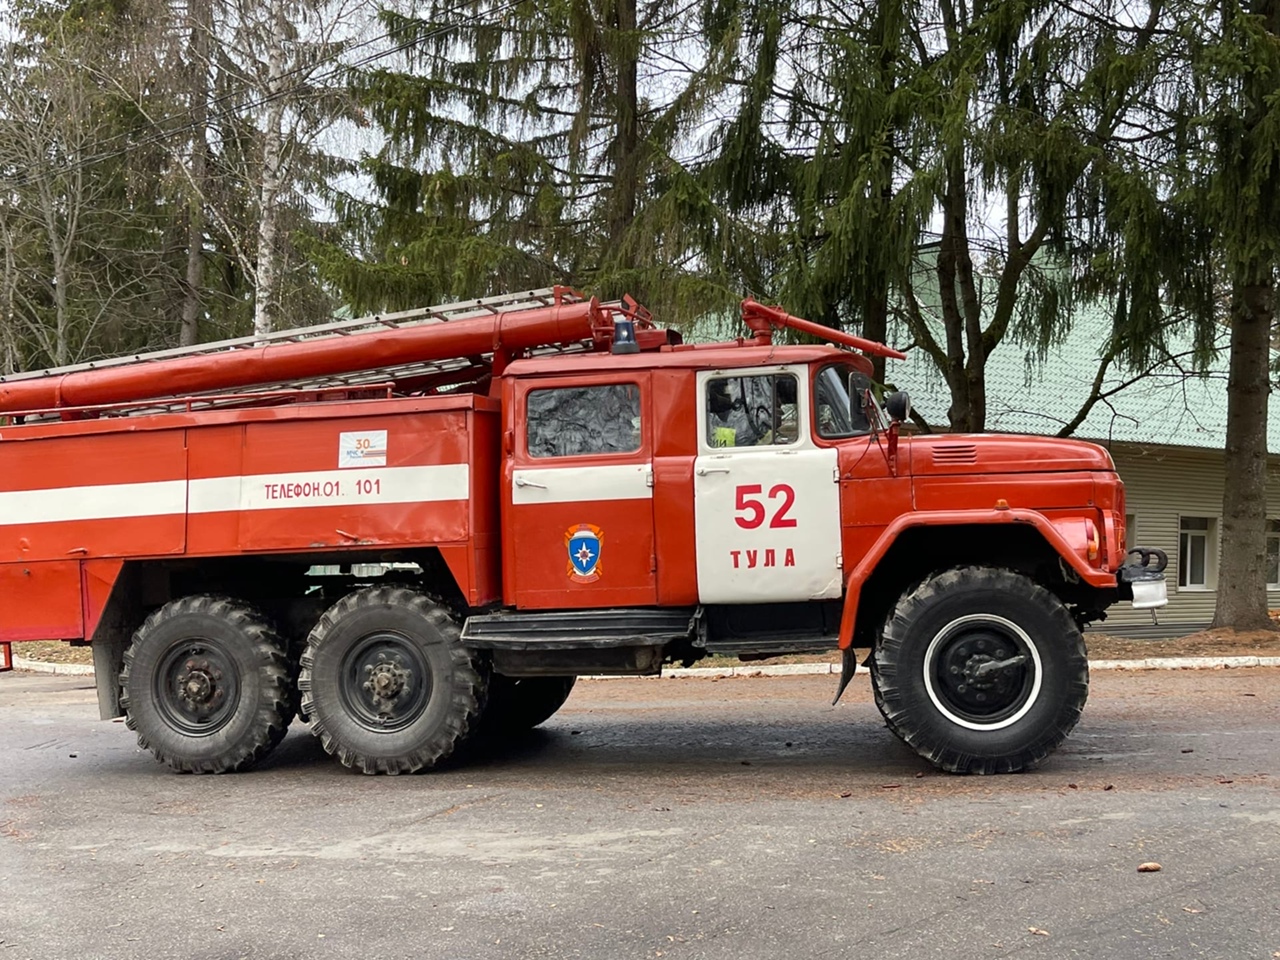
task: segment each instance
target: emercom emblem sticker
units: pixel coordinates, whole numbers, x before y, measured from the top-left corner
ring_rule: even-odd
[[[338,468],[381,467],[387,464],[387,430],[340,432],[338,464]]]
[[[566,531],[564,540],[568,554],[568,562],[567,573],[571,580],[578,583],[589,583],[598,580],[602,574],[600,560],[603,538],[603,529],[590,524],[580,524]]]

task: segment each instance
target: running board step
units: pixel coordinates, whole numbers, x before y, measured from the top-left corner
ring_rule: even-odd
[[[658,646],[693,635],[699,615],[698,607],[680,608],[617,608],[611,609],[538,612],[503,611],[469,617],[462,631],[462,642],[467,646],[480,649],[519,651],[588,648]]]
[[[830,635],[807,636],[803,635],[775,636],[748,636],[724,640],[708,641],[705,646],[705,654],[737,657],[744,661],[756,660],[785,655],[804,654],[826,654],[838,650],[838,638]]]

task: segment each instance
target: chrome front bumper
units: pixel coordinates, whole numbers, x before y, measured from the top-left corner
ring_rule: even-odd
[[[1116,573],[1121,599],[1131,599],[1134,609],[1156,609],[1168,603],[1166,580],[1164,574],[1167,564],[1167,555],[1159,549],[1136,547],[1128,551],[1128,557],[1133,559],[1121,567]]]

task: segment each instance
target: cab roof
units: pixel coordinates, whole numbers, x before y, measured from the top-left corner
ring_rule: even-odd
[[[512,361],[503,374],[507,376],[529,377],[655,369],[709,369],[714,370],[832,362],[849,364],[868,374],[872,371],[870,361],[861,354],[827,345],[762,345],[749,341],[699,345],[686,343],[633,354],[614,354],[607,352],[550,355]]]

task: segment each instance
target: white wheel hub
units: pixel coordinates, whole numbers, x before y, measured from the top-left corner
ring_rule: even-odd
[[[951,722],[966,729],[978,731],[994,731],[1004,729],[1016,723],[1030,711],[1037,701],[1042,687],[1043,674],[1041,658],[1036,644],[1022,627],[1010,620],[993,614],[969,614],[955,619],[942,628],[932,639],[925,653],[923,665],[923,679],[928,696],[936,709]],[[976,625],[989,624],[1011,639],[1016,638],[1029,660],[1026,667],[1032,671],[1032,683],[1023,700],[1012,714],[989,722],[983,722],[959,715],[940,693],[934,678],[936,661],[946,647],[955,642],[956,634],[962,631],[968,632]]]

